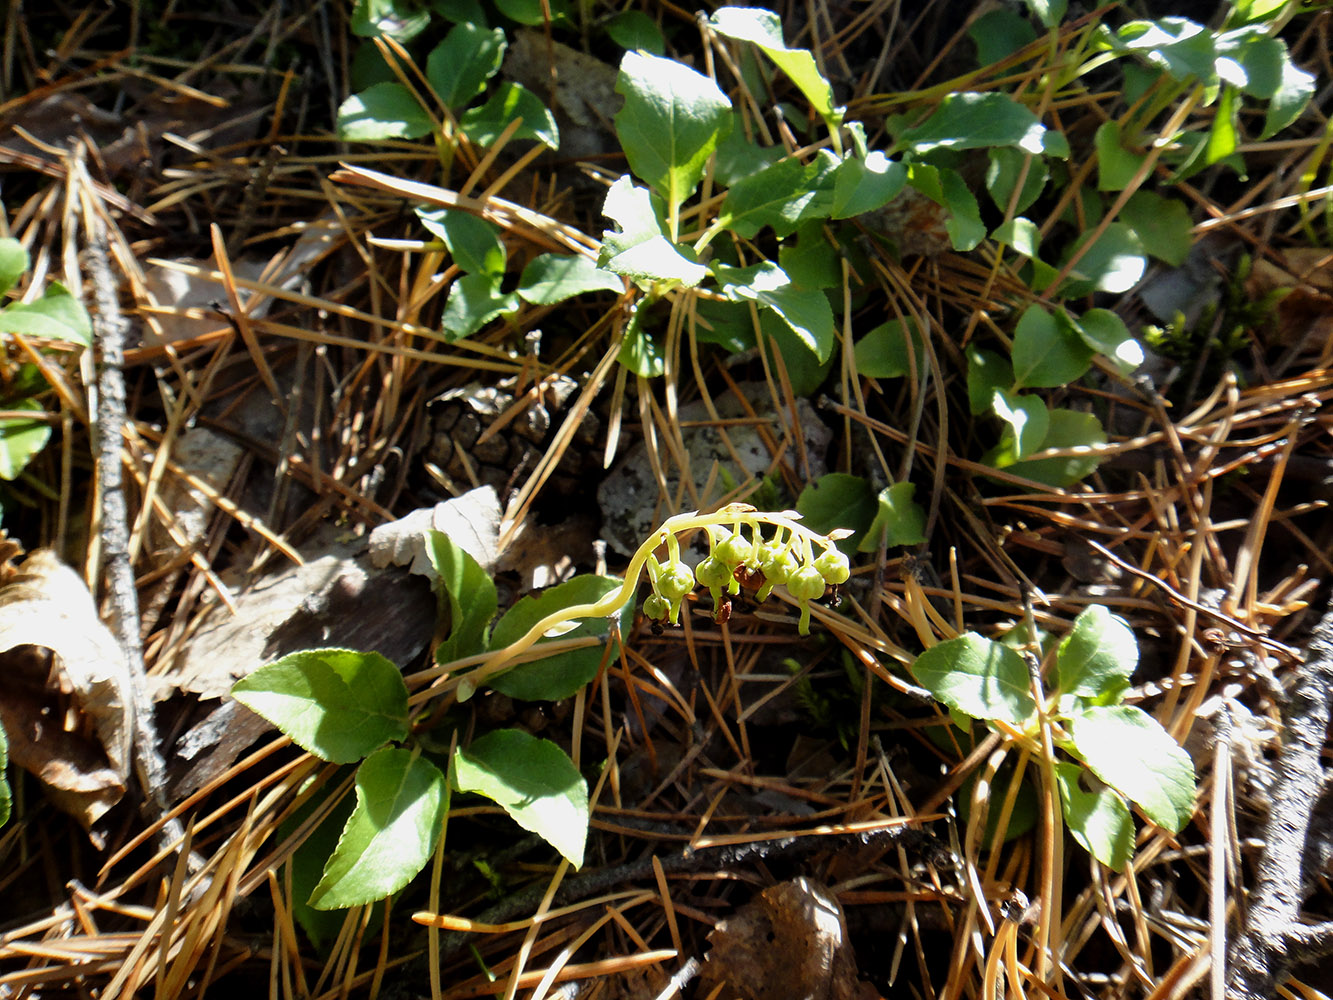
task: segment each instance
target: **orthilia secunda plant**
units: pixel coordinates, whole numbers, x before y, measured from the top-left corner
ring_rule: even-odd
[[[622,586],[595,602],[564,607],[535,623],[523,637],[490,654],[476,668],[455,680],[458,699],[467,700],[485,680],[510,668],[540,639],[563,635],[584,619],[614,615],[634,598],[642,574],[646,569],[652,590],[642,608],[658,633],[666,624],[677,625],[683,600],[698,587],[706,587],[712,596],[714,621],[725,622],[731,613],[731,598],[745,588],[760,602],[766,600],[776,586],[784,586],[800,608],[799,634],[809,635],[812,600],[821,599],[831,587],[836,601],[837,588],[851,577],[849,559],[835,545],[853,532],[839,528],[824,535],[802,525],[797,511],[765,512],[739,502],[709,513],[689,512],[670,517],[639,546],[627,569]],[[693,570],[680,558],[680,537],[704,530],[709,540],[710,552]]]
[[[800,515],[792,511],[780,513],[760,512],[746,504],[733,504],[712,515],[685,515],[669,520],[644,544],[652,546],[645,563],[653,591],[645,600],[643,610],[659,633],[664,624],[678,624],[681,602],[697,585],[707,588],[713,600],[714,620],[720,623],[730,618],[731,598],[744,589],[754,591],[757,601],[765,601],[775,586],[784,585],[800,607],[799,633],[809,634],[811,600],[820,599],[831,586],[836,601],[837,587],[850,578],[849,560],[834,544],[851,533],[843,528],[823,536],[797,523]],[[680,557],[678,535],[697,527],[707,531],[710,551],[692,572]],[[663,562],[653,553],[665,545],[667,561]],[[765,526],[775,529],[772,537],[764,539]],[[817,558],[813,553],[816,545],[823,550]]]

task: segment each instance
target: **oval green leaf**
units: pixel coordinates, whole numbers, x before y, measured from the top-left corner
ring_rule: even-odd
[[[912,317],[904,321],[911,332],[910,343],[902,320],[890,320],[872,329],[854,344],[855,367],[859,375],[872,378],[890,378],[904,376],[915,369],[919,378],[926,371],[928,364],[923,336],[919,325]]]
[[[412,752],[401,748],[385,748],[368,757],[358,769],[355,786],[357,802],[309,903],[320,911],[373,903],[399,891],[427,865],[440,834],[447,804],[447,784],[439,768]]]
[[[1001,721],[1016,725],[1023,725],[1036,710],[1036,704],[1030,693],[1029,671],[1024,659],[1010,647],[970,632],[954,639],[943,641],[920,655],[911,669],[915,677],[940,702],[973,718]]]
[[[396,138],[415,139],[430,133],[435,126],[431,117],[407,89],[397,82],[381,82],[349,97],[338,109],[337,128],[339,138],[346,141],[373,142]]]
[[[541,836],[577,868],[583,860],[589,816],[587,786],[571,760],[557,745],[519,730],[498,730],[482,736],[465,749],[459,747],[454,757],[454,780],[459,791],[479,793],[497,803],[522,827]]]
[[[490,146],[515,119],[521,119],[522,123],[513,134],[512,139],[537,141],[554,150],[559,148],[559,129],[553,114],[537,96],[517,83],[506,81],[497,88],[494,94],[481,106],[467,110],[459,119],[460,128],[470,141],[482,147]]]
[[[1086,698],[1104,705],[1119,701],[1138,662],[1138,646],[1133,632],[1125,621],[1101,605],[1091,605],[1078,615],[1072,631],[1060,643],[1057,655],[1057,669],[1061,694]]]
[[[1070,720],[1070,733],[1076,751],[1099,778],[1139,806],[1148,819],[1172,833],[1178,833],[1192,817],[1195,789],[1195,775],[1192,761],[1184,749],[1152,718],[1136,707],[1120,705],[1112,707],[1094,706]]]
[[[398,667],[379,653],[332,648],[298,651],[256,670],[233,686],[232,697],[269,721],[303,749],[329,762],[346,763],[357,761],[392,740],[404,740],[410,732],[406,686]]]
[[[503,30],[499,28],[489,30],[471,23],[460,23],[453,28],[445,38],[427,57],[426,76],[436,94],[444,104],[456,113],[481,92],[489,78],[499,70],[507,44]]]
[[[927,541],[924,533],[926,518],[925,510],[913,500],[915,484],[907,481],[894,484],[880,491],[877,499],[878,509],[869,529],[857,547],[860,552],[875,551],[879,546],[916,545]]]
[[[1082,339],[1066,315],[1053,315],[1037,303],[1026,309],[1016,325],[1011,354],[1016,388],[1049,387],[1064,386],[1076,380],[1089,370],[1094,352]]]
[[[8,291],[29,267],[29,255],[19,240],[11,237],[0,238],[0,295]]]
[[[597,291],[624,292],[623,280],[610,272],[598,268],[594,261],[580,254],[547,253],[537,257],[524,268],[517,291],[519,296],[527,302],[538,305],[552,305],[580,294]]]
[[[803,517],[803,524],[816,532],[827,533],[838,528],[852,529],[853,534],[837,543],[839,548],[849,555],[854,553],[874,521],[879,509],[878,496],[868,481],[861,477],[843,473],[828,473],[804,488],[797,500],[796,507]]]
[[[615,117],[615,127],[632,171],[665,199],[669,207],[676,207],[693,193],[701,178],[706,161],[732,123],[731,102],[711,79],[675,60],[632,51],[623,58],[615,91],[625,96],[625,105]]]
[[[595,677],[605,655],[619,656],[619,644],[611,634],[613,618],[590,618],[558,637],[562,641],[591,637],[602,641],[593,646],[554,654],[543,659],[521,664],[489,681],[489,687],[510,697],[525,700],[555,701],[571,696]],[[536,596],[523,597],[497,623],[490,639],[491,649],[501,649],[524,635],[536,623],[551,613],[573,605],[593,603],[622,586],[621,579],[588,574],[575,577]],[[622,634],[632,626],[634,605],[628,600],[615,619]],[[610,653],[606,655],[605,646],[608,641],[614,643]]]
[[[48,422],[17,417],[0,418],[0,479],[14,480],[38,453],[45,447],[51,436],[51,426]],[[14,401],[9,408],[13,410],[43,412],[43,407],[35,399],[25,398]]]
[[[1094,791],[1085,791],[1080,784],[1084,771],[1078,764],[1056,763],[1056,773],[1065,821],[1074,839],[1100,862],[1115,871],[1121,871],[1132,855],[1134,828],[1129,809],[1122,797],[1114,789],[1103,786]]]

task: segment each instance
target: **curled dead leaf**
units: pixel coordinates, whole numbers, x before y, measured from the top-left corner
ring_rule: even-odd
[[[877,995],[872,987],[859,981],[842,910],[834,894],[826,887],[810,879],[800,878],[770,887],[716,926],[709,939],[713,946],[701,971],[701,995],[738,1000],[859,1000]]]
[[[24,561],[0,591],[0,715],[8,735],[12,759],[45,783],[57,805],[88,828],[124,795],[131,757],[133,699],[126,659],[116,640],[99,618],[92,598],[81,578],[48,550],[37,550]]]

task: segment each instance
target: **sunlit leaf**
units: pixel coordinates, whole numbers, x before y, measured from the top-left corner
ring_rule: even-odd
[[[555,744],[518,730],[495,730],[473,741],[470,746],[456,750],[454,761],[454,780],[459,791],[479,793],[497,803],[522,827],[541,836],[576,867],[582,865],[589,817],[587,786],[568,756]]]
[[[273,724],[303,749],[333,763],[347,763],[359,760],[390,741],[405,739],[409,732],[407,689],[398,667],[378,653],[341,649],[314,649],[295,652],[255,670],[232,687],[232,697]]]
[[[1097,776],[1136,804],[1151,821],[1172,833],[1178,833],[1192,817],[1195,789],[1195,773],[1189,754],[1151,717],[1135,706],[1090,707],[1070,720],[1070,732],[1075,749]]]
[[[317,909],[337,909],[376,902],[400,890],[426,866],[440,834],[447,801],[447,782],[437,767],[410,750],[386,747],[367,758],[358,769],[356,780],[356,805],[309,901]]]
[[[959,637],[941,642],[922,653],[911,667],[914,677],[939,701],[973,718],[1002,721],[1019,726],[1027,721],[1036,710],[1036,704],[1030,693],[1031,682],[1027,665],[1021,656],[1008,646],[969,632]]]

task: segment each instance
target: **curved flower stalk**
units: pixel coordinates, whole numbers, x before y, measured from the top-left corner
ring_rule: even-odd
[[[725,621],[730,609],[729,596],[738,594],[742,586],[757,587],[756,599],[765,600],[776,585],[785,585],[800,608],[799,634],[809,634],[810,601],[822,597],[829,586],[836,588],[851,577],[848,559],[836,546],[836,541],[852,533],[844,528],[823,535],[801,524],[798,511],[766,512],[738,502],[711,513],[687,512],[669,518],[640,545],[629,563],[622,586],[596,602],[565,607],[538,621],[522,637],[487,656],[478,667],[458,680],[458,699],[466,700],[489,678],[507,669],[540,639],[564,634],[584,619],[612,616],[633,599],[645,569],[653,591],[644,601],[644,612],[658,630],[666,623],[678,624],[681,602],[698,586],[708,587],[714,601],[714,620]],[[711,553],[693,570],[680,559],[679,535],[699,530],[708,532]],[[764,528],[776,529],[771,537],[764,539]],[[665,561],[655,554],[665,547]]]

